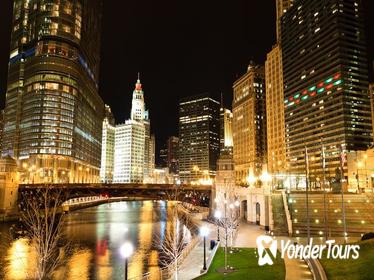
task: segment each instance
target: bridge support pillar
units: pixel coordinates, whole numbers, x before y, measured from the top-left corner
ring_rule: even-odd
[[[9,220],[13,218],[17,215],[18,209],[17,198],[18,200],[18,185],[17,164],[15,160],[10,157],[0,158],[0,222]]]

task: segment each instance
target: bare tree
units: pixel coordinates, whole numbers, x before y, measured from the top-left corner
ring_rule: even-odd
[[[172,267],[174,272],[174,279],[178,280],[179,267],[182,255],[187,245],[190,241],[189,232],[194,236],[198,231],[198,226],[196,221],[191,218],[191,214],[178,201],[180,192],[177,185],[168,196],[170,206],[168,207],[167,220],[167,229],[156,238],[156,246],[160,252],[160,263],[162,267]]]
[[[37,253],[37,265],[35,275],[35,279],[50,279],[58,266],[62,263],[62,259],[63,255],[60,250],[60,244],[62,245],[64,214],[61,205],[67,199],[67,194],[61,190],[57,190],[46,186],[45,188],[39,189],[34,192],[23,192],[20,194],[21,198],[20,209],[21,221],[24,226],[32,245]],[[61,246],[67,248],[66,243],[65,246]]]

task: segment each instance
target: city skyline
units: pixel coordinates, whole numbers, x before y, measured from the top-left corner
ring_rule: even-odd
[[[132,86],[138,72],[140,72],[148,93],[146,101],[152,112],[151,118],[155,119],[152,130],[156,135],[157,149],[159,149],[169,136],[177,135],[177,120],[178,112],[176,106],[180,98],[209,91],[217,100],[223,92],[225,107],[231,108],[232,92],[232,84],[246,69],[251,59],[263,65],[267,54],[276,42],[276,23],[273,19],[276,15],[275,1],[271,0],[261,1],[251,1],[251,6],[245,1],[236,1],[232,3],[226,3],[227,7],[217,4],[209,11],[210,3],[199,4],[199,9],[193,9],[194,3],[181,5],[173,4],[169,1],[149,9],[145,1],[139,1],[135,4],[125,4],[119,1],[105,1],[103,9],[102,56],[99,92],[105,103],[110,105],[118,123],[124,122],[129,116]],[[1,44],[0,49],[0,105],[4,107],[7,71],[7,65],[9,58],[9,44]],[[1,4],[0,14],[4,21],[0,29],[0,36],[10,40],[12,0],[4,0]],[[373,27],[368,26],[369,52],[369,60],[374,58]],[[374,9],[372,1],[364,0],[366,7],[366,18],[373,14]],[[122,28],[117,16],[122,10],[127,11],[125,20],[126,26]],[[163,101],[168,110],[163,110],[162,106],[157,106],[160,94],[166,97]],[[187,14],[192,14],[195,21],[187,25],[183,21]],[[158,27],[162,39],[156,41],[153,33]],[[182,51],[186,53],[180,62],[177,54]],[[181,37],[176,31],[179,26],[185,36]],[[137,11],[142,18],[139,23]],[[131,41],[140,42],[137,44],[128,43]],[[121,86],[116,82],[121,79]],[[234,38],[236,43],[230,43]]]
[[[374,13],[374,0],[239,0],[226,3],[207,1],[200,3],[167,0],[162,2],[105,0],[2,0],[0,15],[8,23],[0,29],[0,36],[7,44],[0,44],[0,102],[5,99],[4,109],[0,108],[0,246],[5,250],[0,256],[0,279],[201,279],[272,279],[276,280],[347,279],[355,280],[374,279],[370,267],[374,259],[374,25],[370,16]]]

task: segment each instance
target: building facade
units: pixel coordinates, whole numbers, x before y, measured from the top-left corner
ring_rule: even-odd
[[[105,104],[105,117],[103,121],[102,134],[102,147],[101,156],[100,179],[101,182],[110,183],[113,181],[114,163],[114,159],[115,137],[115,123],[113,115],[109,106]]]
[[[372,148],[365,151],[354,151],[347,154],[348,183],[348,190],[352,192],[369,192],[373,190],[374,186],[374,149]]]
[[[104,104],[98,93],[98,87],[100,56],[101,0],[85,1],[76,0],[66,1],[15,0],[13,10],[13,26],[12,30],[5,111],[2,156],[10,156],[16,160],[21,172],[20,182],[52,182],[56,183],[75,182],[99,182],[102,123],[104,112]]]
[[[232,154],[233,148],[232,127],[232,123],[233,115],[231,111],[230,110],[223,107],[223,104],[221,104],[220,113],[220,153],[227,151],[231,154]]]
[[[321,181],[324,165],[327,179],[332,183],[340,181],[341,146],[347,151],[365,150],[373,143],[370,104],[368,96],[368,82],[367,59],[361,1],[339,0],[324,1],[320,0],[313,1],[299,0],[282,17],[282,29],[281,33],[285,107],[286,141],[286,152],[291,172],[297,174],[305,174],[305,150],[308,149],[310,181]],[[344,163],[344,172],[347,176],[346,162]]]
[[[150,123],[149,114],[145,107],[144,94],[139,76],[138,77],[133,93],[131,113],[131,118],[124,123],[115,127],[114,155],[113,182],[116,183],[136,183],[151,182],[153,174],[155,158],[155,137],[150,132]]]
[[[168,169],[170,174],[178,174],[179,172],[179,138],[174,136],[172,136],[168,138],[167,143],[167,163]]]
[[[293,4],[294,0],[276,0],[276,28],[277,42],[279,42],[281,38],[281,18]]]
[[[202,95],[193,96],[181,99],[179,105],[179,169],[180,179],[182,183],[200,182],[204,179],[206,183],[216,175],[216,163],[219,153],[219,117],[220,103],[211,97],[210,94],[200,94]]]
[[[278,43],[267,55],[267,59],[265,65],[266,96],[266,112],[267,134],[267,156],[268,172],[275,176],[287,170],[286,153],[285,126],[284,103],[283,75],[282,68],[282,55],[280,46]]]
[[[233,87],[234,94],[233,105],[233,154],[237,184],[247,184],[247,180],[248,176],[252,176],[259,177],[261,174],[266,163],[266,109],[265,82],[265,78],[264,67],[251,63],[248,67],[247,73],[234,82]]]
[[[142,122],[135,120],[127,120],[124,124],[116,126],[115,133],[115,142],[114,165],[113,183],[143,183],[144,177],[145,133],[145,127]]]
[[[372,120],[373,136],[374,137],[374,83],[370,83],[369,88],[370,100],[371,108]],[[374,138],[372,139],[374,140]]]

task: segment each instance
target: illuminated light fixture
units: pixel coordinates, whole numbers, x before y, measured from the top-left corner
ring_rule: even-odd
[[[290,106],[291,106],[295,104],[296,103],[292,102],[287,105]]]
[[[316,91],[312,91],[314,92],[310,93],[310,97],[311,95],[312,97],[316,95]]]
[[[343,222],[340,220],[337,221],[339,225],[340,224]]]
[[[300,99],[304,100],[308,99],[308,98],[307,94],[306,96],[304,96]]]
[[[296,230],[296,234],[299,234],[300,233],[299,230]]]
[[[351,200],[348,200],[348,203],[351,203]]]
[[[326,80],[325,83],[328,84],[332,82],[333,80],[333,78],[330,78]]]
[[[336,209],[333,211],[336,213],[339,211]]]
[[[317,92],[319,93],[322,93],[325,89],[326,88],[320,88],[320,90],[319,88]]]
[[[296,209],[293,211],[296,213],[299,211]]]
[[[335,86],[340,85],[342,82],[342,80],[338,80],[333,83],[334,85]]]
[[[296,102],[294,103],[299,104],[300,103],[300,99],[298,99],[294,101]]]
[[[332,203],[332,200],[329,200],[329,203]]]
[[[365,221],[363,220],[360,222],[363,224],[365,224]]]
[[[288,102],[287,98],[284,102],[286,105]]]
[[[324,233],[321,231],[319,231],[319,235],[322,235]]]
[[[295,100],[296,99],[300,97],[300,94],[295,94],[297,95],[294,95]]]
[[[318,84],[319,89],[320,88],[324,86],[324,83],[322,82]]]
[[[330,84],[326,86],[327,91],[328,90],[332,88],[333,86],[334,85]]]
[[[336,80],[340,78],[342,76],[340,75],[342,74],[338,73],[334,75],[334,80]]]
[[[314,209],[314,212],[317,213],[319,211],[316,209]]]
[[[297,223],[298,220],[296,219],[294,219],[294,223]]]
[[[356,209],[355,212],[356,213],[358,213],[360,211]]]
[[[314,203],[314,200],[311,200],[312,203]]]
[[[292,95],[289,99],[291,101],[295,100],[294,99]]]
[[[305,89],[302,94],[305,95],[308,93],[307,89],[306,91]]]
[[[313,86],[308,89],[308,90],[312,92],[313,91],[316,89],[316,86]]]
[[[319,219],[316,219],[315,222],[316,223],[318,224],[319,223]]]

